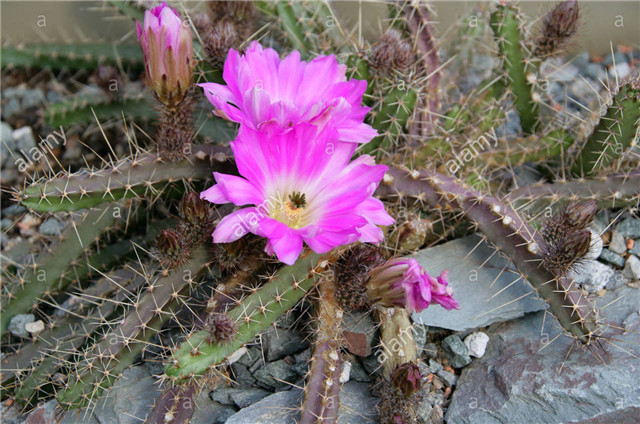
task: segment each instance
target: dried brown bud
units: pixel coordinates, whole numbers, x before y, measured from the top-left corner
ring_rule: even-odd
[[[190,246],[183,235],[177,230],[169,228],[161,231],[156,240],[157,254],[159,261],[165,268],[172,269],[184,264],[188,260],[190,253]]]
[[[418,365],[411,363],[405,363],[398,366],[394,371],[391,377],[391,385],[402,393],[405,397],[409,397],[420,390],[422,386],[422,377]]]
[[[377,43],[373,46],[369,60],[374,71],[382,75],[388,76],[393,74],[395,70],[402,72],[406,71],[412,64],[414,57],[411,46],[406,40],[402,39],[401,35],[397,30],[391,29],[380,38]]]
[[[213,26],[204,34],[203,39],[204,47],[207,59],[212,65],[212,66],[220,68],[224,63],[230,48],[234,48],[238,40],[238,35],[234,24],[227,20],[223,20],[218,22]]]
[[[547,57],[557,53],[577,31],[579,22],[579,8],[577,0],[568,0],[560,3],[553,9],[546,14],[543,20],[543,25],[534,50],[534,55],[540,57]]]
[[[208,217],[208,206],[200,197],[198,193],[194,192],[189,192],[182,200],[180,204],[180,215],[186,222],[194,224],[199,224]]]
[[[207,340],[208,343],[222,343],[232,341],[237,332],[237,328],[235,322],[230,319],[226,314],[215,313],[208,316],[207,321],[206,328],[209,333]]]

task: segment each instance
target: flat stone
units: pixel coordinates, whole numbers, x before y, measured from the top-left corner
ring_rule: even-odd
[[[640,311],[637,311],[630,314],[623,320],[622,325],[625,331],[625,334],[629,332],[630,331],[637,331],[637,330],[640,326]]]
[[[489,341],[489,337],[486,333],[482,332],[474,332],[466,337],[464,340],[464,343],[468,350],[470,356],[478,358],[482,358],[486,351],[486,347]]]
[[[351,361],[350,380],[361,382],[370,382],[371,378],[362,365],[358,359],[354,357],[354,361]]]
[[[363,357],[369,356],[372,352],[376,330],[376,325],[370,313],[345,313],[342,325],[342,333],[344,341],[344,345],[349,351],[355,355]]]
[[[231,396],[237,389],[225,387],[212,391],[209,395],[210,399],[219,403],[223,405],[233,405],[234,403]]]
[[[547,305],[536,294],[530,286],[515,270],[511,262],[500,256],[477,235],[472,235],[445,243],[445,244],[420,251],[414,257],[430,274],[437,275],[445,269],[449,269],[449,283],[454,292],[454,298],[460,303],[460,309],[448,311],[441,307],[434,305],[419,313],[414,313],[412,317],[415,323],[458,331],[463,331],[487,326],[491,324],[520,317],[527,313],[544,309]]]
[[[615,229],[622,234],[625,238],[631,238],[635,239],[640,238],[640,219],[639,219],[630,216],[625,219],[616,225]]]
[[[640,342],[640,334],[633,331],[624,334],[619,328],[624,319],[638,310],[640,302],[640,289],[623,286],[616,291],[608,291],[604,297],[596,299],[597,306],[602,307],[617,299],[614,306],[600,310],[600,321],[610,325],[605,333],[621,350],[604,343],[609,360],[606,364],[588,349],[574,349],[566,356],[575,339],[562,336],[562,330],[554,319],[542,312],[530,314],[521,319],[494,325],[487,332],[491,338],[485,356],[462,370],[445,418],[448,424],[556,423],[580,422],[590,423],[636,422],[640,408],[640,368],[635,357],[624,351],[635,350]],[[636,417],[629,421],[607,420],[612,417]]]
[[[615,274],[613,269],[609,266],[595,260],[583,261],[578,267],[577,267],[571,271],[571,275],[577,283],[590,293],[594,293],[606,287],[611,278],[613,278]]]
[[[294,383],[298,375],[292,366],[283,360],[280,360],[268,363],[263,367],[259,369],[254,373],[254,377],[259,385],[268,389],[283,389],[281,388],[291,385],[289,383]]]
[[[612,231],[611,240],[608,247],[611,251],[620,255],[625,254],[627,250],[626,243],[624,236],[618,230]]]
[[[442,379],[445,383],[447,387],[451,387],[455,386],[458,378],[455,374],[450,372],[451,371],[440,370],[436,375]]]
[[[15,129],[12,134],[14,140],[16,152],[22,151],[27,154],[30,149],[36,146],[36,144],[32,129],[28,126],[25,126],[18,129]]]
[[[246,366],[241,364],[235,363],[231,365],[233,371],[234,381],[241,387],[245,388],[253,386],[256,380],[255,379]]]
[[[272,362],[306,349],[309,345],[308,341],[300,335],[300,333],[294,330],[289,330],[275,327],[271,327],[262,334],[262,345],[264,354],[267,362]]]
[[[25,337],[29,337],[29,333],[26,328],[26,325],[35,321],[35,316],[32,314],[18,314],[11,318],[8,329],[11,333],[17,336],[27,338]]]
[[[40,225],[38,229],[39,233],[45,235],[51,236],[55,236],[60,235],[65,227],[65,224],[61,222],[55,218],[49,218]]]
[[[621,268],[624,267],[625,261],[624,257],[604,247],[600,256],[600,259],[606,262]]]
[[[467,348],[458,335],[450,335],[443,340],[442,345],[446,355],[450,362],[452,367],[457,368],[461,368],[471,363],[471,359]]]
[[[230,416],[236,413],[235,409],[233,407],[220,404],[219,402],[213,401],[209,398],[208,390],[202,390],[195,402],[196,407],[193,415],[189,423],[192,424],[224,424]]]
[[[231,398],[236,406],[239,408],[245,408],[257,402],[270,395],[271,393],[265,390],[257,388],[252,388],[246,390],[236,389],[236,391],[231,394]]]
[[[626,261],[625,266],[623,270],[623,276],[630,279],[635,280],[640,279],[640,259],[633,255],[629,255]]]
[[[228,418],[226,424],[295,424],[299,418],[299,408],[303,401],[303,391],[297,388],[279,392],[266,397],[260,401],[240,411]],[[341,386],[338,424],[370,424],[376,421],[376,399],[371,396],[368,384],[350,381]]]

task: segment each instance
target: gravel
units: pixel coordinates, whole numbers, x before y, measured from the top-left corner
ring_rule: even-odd
[[[446,355],[450,362],[452,367],[457,368],[461,368],[471,363],[471,359],[467,348],[458,335],[452,335],[447,337],[443,340],[442,345]]]
[[[11,333],[17,336],[27,338],[25,337],[29,337],[29,333],[26,328],[27,324],[35,322],[35,316],[32,314],[18,314],[11,318],[8,329]]]
[[[604,248],[600,256],[600,259],[606,262],[621,268],[624,267],[625,261],[624,257],[606,248]]]
[[[640,219],[632,217],[628,217],[615,226],[616,231],[620,232],[624,237],[629,238],[635,239],[640,238]]]
[[[630,255],[627,260],[623,272],[623,276],[630,279],[635,280],[640,279],[640,259],[634,255]]]

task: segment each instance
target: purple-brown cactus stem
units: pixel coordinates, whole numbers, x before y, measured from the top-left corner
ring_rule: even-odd
[[[344,311],[339,307],[335,296],[336,288],[335,278],[333,272],[327,272],[321,279],[319,283],[318,319],[318,326],[313,355],[311,359],[311,365],[305,390],[305,398],[299,424],[312,424],[319,423],[328,424],[337,422],[339,402],[341,356],[340,352],[341,338],[340,329]]]
[[[415,37],[418,54],[421,60],[421,69],[419,73],[428,80],[424,93],[420,93],[413,117],[409,122],[408,127],[410,144],[420,143],[424,136],[430,135],[434,127],[434,120],[440,108],[440,104],[438,92],[441,76],[440,69],[441,65],[436,40],[433,34],[433,28],[429,21],[429,12],[423,4],[410,5],[408,1],[402,8],[402,13],[405,15],[409,32]]]
[[[152,410],[146,418],[145,424],[187,424],[192,417],[195,410],[195,398],[199,392],[198,385],[194,380],[186,384],[167,387],[156,401]]]
[[[564,275],[557,275],[541,266],[547,245],[540,233],[536,232],[527,222],[523,221],[509,205],[494,197],[487,196],[459,182],[455,179],[432,171],[419,171],[392,167],[387,173],[377,193],[384,197],[398,197],[410,196],[433,207],[463,211],[468,219],[474,222],[487,239],[508,257],[539,294],[550,305],[550,310],[565,330],[587,345],[593,342],[596,336],[597,326],[595,309],[572,279]]]

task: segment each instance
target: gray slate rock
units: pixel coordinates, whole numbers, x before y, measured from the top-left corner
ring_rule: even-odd
[[[609,266],[594,260],[591,260],[580,263],[578,267],[572,270],[571,274],[576,282],[582,286],[586,290],[591,293],[595,293],[604,288],[615,275],[614,270]]]
[[[621,268],[624,267],[625,261],[624,257],[604,247],[600,256],[600,259],[606,262]]]
[[[413,321],[420,324],[461,331],[487,326],[491,324],[520,317],[527,313],[541,310],[546,307],[544,301],[540,300],[526,280],[515,281],[521,277],[510,262],[499,255],[476,235],[454,240],[441,245],[420,251],[414,257],[431,275],[437,275],[448,267],[450,285],[454,291],[454,298],[460,303],[460,309],[448,311],[436,305],[432,306],[421,312],[412,314]]]
[[[624,237],[636,239],[636,238],[640,238],[640,219],[632,217],[628,217],[616,225],[616,230],[621,233]]]
[[[469,355],[468,349],[459,336],[455,335],[450,335],[443,340],[442,345],[446,355],[450,362],[452,367],[457,368],[461,368],[471,363],[471,359]]]
[[[210,399],[221,404],[230,406],[234,405],[240,408],[245,408],[271,394],[265,390],[257,388],[244,389],[232,388],[222,388],[210,393]]]
[[[302,390],[295,388],[290,390],[275,393],[248,407],[241,410],[229,418],[225,423],[229,424],[295,424],[299,418],[299,407],[304,399]],[[350,381],[341,386],[340,404],[338,424],[370,424],[376,422],[375,409],[376,399],[371,396],[368,384]]]
[[[613,230],[611,240],[608,248],[615,253],[621,255],[625,254],[627,250],[625,238],[618,230]]]
[[[55,218],[49,218],[39,226],[38,230],[40,234],[51,236],[56,236],[61,234],[65,226],[66,225]]]
[[[636,422],[640,408],[640,369],[635,358],[621,350],[611,347],[606,350],[612,361],[606,365],[587,349],[573,349],[569,357],[565,359],[573,338],[558,336],[562,331],[556,321],[539,312],[517,320],[493,326],[488,330],[491,340],[484,358],[463,369],[446,416],[447,424],[511,424],[584,422],[582,423]],[[640,289],[624,286],[597,299],[597,305],[603,306],[616,299],[615,307],[601,309],[600,320],[619,327],[626,317],[637,310],[640,299]],[[640,342],[640,334],[610,329],[607,333],[616,340],[616,344],[626,350],[635,348]],[[610,421],[609,417],[636,416],[632,421]],[[551,340],[555,340],[540,351]]]
[[[634,244],[632,248],[629,251],[629,253],[634,254],[632,255],[640,256],[640,239],[636,239],[638,240],[634,240]]]
[[[28,153],[30,149],[35,147],[36,144],[32,129],[28,126],[25,126],[18,129],[15,129],[12,134],[14,140],[15,146],[15,152],[21,152]]]
[[[277,361],[268,363],[263,367],[257,370],[254,374],[255,379],[259,385],[268,389],[280,389],[289,385],[286,383],[294,383],[298,375],[293,367],[283,360],[279,360]]]
[[[309,344],[297,331],[278,328],[271,326],[262,336],[262,342],[263,350],[267,362],[271,362],[303,350],[307,348]]]
[[[623,272],[623,276],[633,280],[640,279],[640,259],[634,255],[630,255],[627,260]]]
[[[202,390],[195,403],[196,407],[192,418],[190,424],[224,424],[230,416],[236,413],[236,410],[232,407],[223,405],[210,399],[207,390]]]

